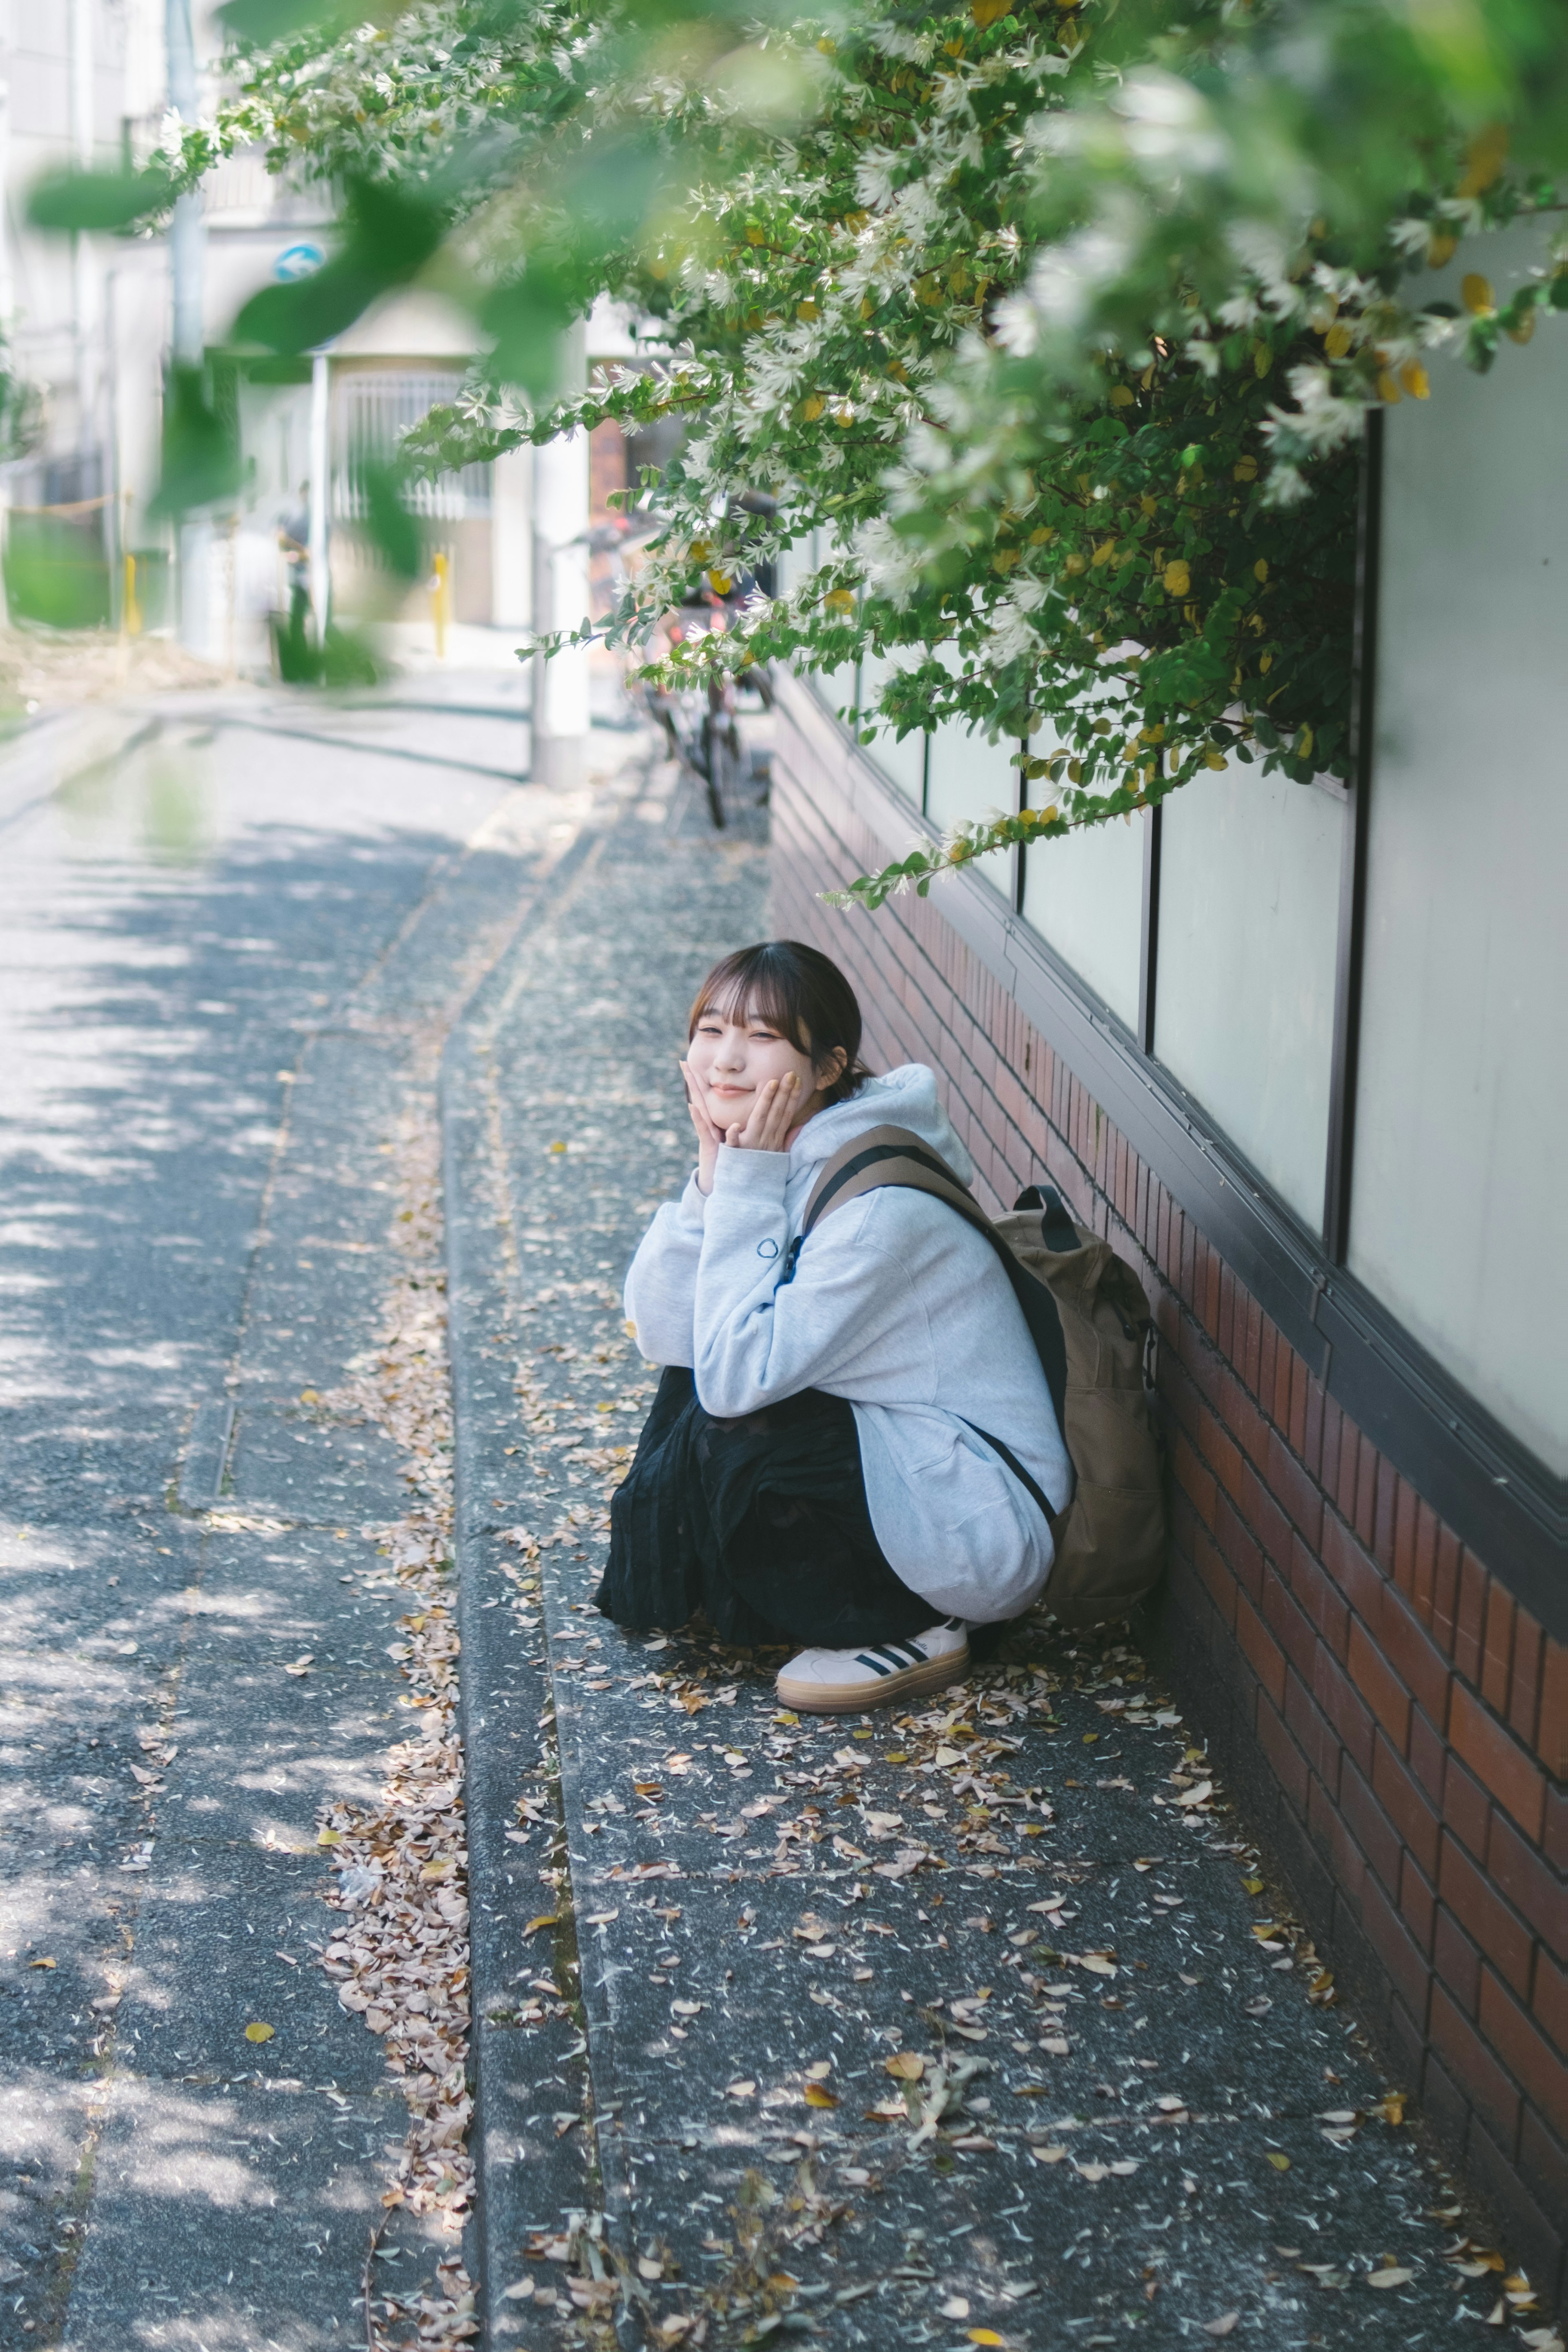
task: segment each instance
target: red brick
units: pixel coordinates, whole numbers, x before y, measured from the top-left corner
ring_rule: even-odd
[[[1444,1775],[1443,1818],[1479,1862],[1487,1855],[1489,1826],[1494,1811],[1485,1791],[1451,1755]]]
[[[1439,1895],[1446,1906],[1521,1997],[1529,1996],[1532,1943],[1530,1933],[1505,1905],[1490,1883],[1450,1834],[1445,1836],[1437,1880]]]
[[[1228,1375],[1217,1382],[1213,1401],[1229,1433],[1258,1470],[1266,1469],[1268,1446],[1268,1423],[1238,1381]]]
[[[1568,2070],[1517,2000],[1489,1968],[1482,1970],[1479,2019],[1483,2032],[1521,2084],[1529,2085],[1530,2103],[1558,2135],[1568,2135]]]
[[[1258,1302],[1248,1293],[1246,1302],[1245,1334],[1239,1360],[1239,1368],[1244,1382],[1256,1396],[1260,1391],[1260,1356],[1263,1317]]]
[[[1454,1663],[1458,1671],[1472,1683],[1479,1684],[1482,1641],[1485,1628],[1487,1580],[1485,1569],[1467,1549],[1462,1552],[1459,1566],[1459,1588],[1455,1623]]]
[[[1308,1829],[1314,1843],[1327,1857],[1331,1874],[1357,1916],[1361,1914],[1367,1887],[1373,1885],[1365,1857],[1348,1825],[1343,1811],[1330,1802],[1322,1785],[1313,1777],[1309,1787]]]
[[[1481,1963],[1479,1951],[1446,1907],[1439,1904],[1435,1919],[1432,1944],[1432,1966],[1436,1979],[1468,2018],[1474,2020],[1479,2012]]]
[[[1346,1524],[1353,1523],[1359,1471],[1360,1433],[1349,1419],[1342,1417],[1337,1459],[1332,1465],[1325,1452],[1323,1484]]]
[[[1488,1594],[1480,1677],[1481,1695],[1499,1716],[1507,1714],[1511,1670],[1514,1605],[1510,1596],[1494,1580]]]
[[[1342,1662],[1347,1650],[1349,1614],[1347,1604],[1315,1557],[1298,1537],[1292,1539],[1289,1567],[1290,1589],[1317,1628],[1322,1639]]]
[[[1347,1750],[1363,1772],[1371,1775],[1374,1727],[1371,1714],[1326,1648],[1321,1645],[1315,1656],[1312,1686],[1313,1695]]]
[[[1411,1585],[1410,1593],[1411,1604],[1419,1621],[1429,1630],[1432,1624],[1436,1540],[1438,1523],[1435,1513],[1423,1498],[1415,1496],[1416,1516],[1412,1545]]]
[[[1550,1865],[1534,1847],[1527,1843],[1506,1817],[1493,1811],[1486,1857],[1489,1874],[1496,1886],[1551,1949],[1568,1953],[1568,1896],[1562,1873]]]
[[[1432,2043],[1485,2119],[1492,2125],[1510,2155],[1517,2140],[1520,2114],[1519,2094],[1494,2056],[1439,1984],[1432,1991],[1429,2030]]]
[[[1313,1625],[1279,1575],[1271,1569],[1265,1571],[1262,1591],[1262,1613],[1265,1621],[1295,1672],[1304,1679],[1310,1678],[1317,1639]]]
[[[1342,1748],[1335,1733],[1304,1684],[1293,1674],[1288,1674],[1286,1686],[1286,1720],[1295,1740],[1306,1755],[1310,1768],[1323,1783],[1330,1800],[1338,1802]]]
[[[1267,1696],[1260,1696],[1257,1712],[1257,1735],[1261,1747],[1289,1802],[1299,1816],[1305,1818],[1308,1808],[1310,1774],[1304,1758]]]
[[[1568,1779],[1568,1647],[1550,1637],[1544,1642],[1541,1673],[1541,1695],[1537,1749],[1547,1771],[1556,1780]]]
[[[1434,1565],[1433,1630],[1441,1650],[1453,1655],[1459,1583],[1460,1546],[1458,1538],[1439,1524],[1437,1533]]]
[[[1552,2136],[1527,2105],[1522,2118],[1519,2149],[1519,2171],[1521,2178],[1530,2182],[1539,2202],[1551,2213],[1568,2213],[1568,2147]]]
[[[1200,1313],[1203,1325],[1211,1340],[1217,1340],[1219,1328],[1221,1300],[1221,1261],[1212,1247],[1207,1249],[1200,1297]]]
[[[1415,1776],[1436,1808],[1442,1803],[1447,1751],[1445,1742],[1418,1706],[1412,1711],[1408,1760]]]
[[[1300,1361],[1294,1351],[1281,1337],[1277,1347],[1274,1377],[1274,1395],[1269,1416],[1279,1430],[1288,1433],[1290,1425],[1292,1373],[1294,1366]]]
[[[1323,1567],[1365,1624],[1375,1626],[1380,1620],[1384,1581],[1375,1565],[1342,1520],[1333,1513],[1327,1513],[1323,1522],[1321,1554]]]
[[[1428,1876],[1435,1876],[1438,1864],[1439,1819],[1404,1763],[1379,1731],[1375,1740],[1372,1781],[1377,1797],[1395,1826],[1403,1841]]]
[[[1268,1317],[1262,1318],[1257,1391],[1265,1412],[1272,1416],[1278,1352],[1281,1343],[1277,1328]]]
[[[1399,1881],[1401,1850],[1397,1833],[1375,1800],[1369,1786],[1355,1767],[1347,1763],[1342,1769],[1340,1799],[1342,1811],[1356,1841],[1391,1897],[1396,1895]]]
[[[1547,1792],[1545,1825],[1542,1843],[1547,1862],[1561,1875],[1568,1877],[1568,1789],[1559,1786],[1551,1786]]]
[[[1266,1474],[1268,1485],[1314,1551],[1321,1542],[1323,1521],[1322,1497],[1319,1487],[1294,1454],[1276,1433],[1271,1437]]]
[[[1306,1458],[1310,1375],[1303,1360],[1293,1353],[1291,1360],[1291,1380],[1287,1432],[1290,1447],[1299,1457]]]
[[[1225,1491],[1234,1498],[1239,1498],[1243,1469],[1243,1458],[1240,1449],[1213,1412],[1205,1406],[1203,1411],[1199,1449]]]
[[[1236,1612],[1238,1595],[1236,1581],[1219,1553],[1194,1517],[1194,1529],[1193,1540],[1193,1559],[1211,1600],[1227,1631],[1234,1634]]]
[[[1436,1910],[1436,1892],[1407,1851],[1402,1862],[1399,1895],[1400,1910],[1414,1938],[1424,1953],[1431,1954]]]
[[[1456,1684],[1452,1692],[1449,1734],[1454,1751],[1470,1766],[1488,1790],[1513,1817],[1529,1838],[1539,1843],[1542,1827],[1545,1783],[1539,1767],[1506,1729],[1490,1715],[1462,1684]]]
[[[1199,1459],[1184,1434],[1177,1434],[1174,1451],[1174,1474],[1177,1481],[1190,1499],[1196,1513],[1205,1525],[1213,1528],[1215,1497],[1215,1484],[1212,1474]]]
[[[1548,1948],[1538,1952],[1532,2007],[1535,2019],[1559,2052],[1568,2058],[1568,1974]]]
[[[1392,1465],[1380,1457],[1377,1477],[1373,1530],[1370,1542],[1373,1555],[1387,1575],[1394,1573],[1395,1508],[1399,1481]]]
[[[1321,1475],[1326,1396],[1321,1381],[1309,1374],[1306,1421],[1303,1443],[1300,1450],[1310,1474],[1316,1480]]]
[[[1535,1744],[1535,1719],[1540,1703],[1540,1667],[1542,1664],[1542,1632],[1527,1609],[1516,1609],[1514,1615],[1514,1671],[1510,1678],[1510,1725],[1530,1748]]]
[[[1238,1644],[1276,1709],[1283,1711],[1286,1659],[1245,1594],[1237,1593],[1236,1630]]]
[[[1400,1477],[1396,1486],[1394,1503],[1393,1575],[1394,1586],[1415,1606],[1416,1536],[1419,1499],[1406,1481]]]
[[[1221,1551],[1241,1587],[1257,1605],[1261,1599],[1265,1571],[1263,1554],[1226,1496],[1216,1496],[1214,1535]]]
[[[1290,1557],[1291,1535],[1289,1521],[1268,1487],[1249,1465],[1244,1465],[1238,1504],[1245,1519],[1260,1542],[1266,1554],[1279,1565],[1285,1565]]]
[[[1409,1695],[1374,1642],[1357,1619],[1352,1619],[1347,1662],[1350,1675],[1403,1757],[1407,1748],[1410,1705]]]
[[[1376,1496],[1380,1456],[1363,1434],[1359,1448],[1356,1475],[1355,1504],[1352,1521],[1363,1544],[1371,1549],[1374,1544]]]
[[[1446,1728],[1451,1672],[1447,1662],[1394,1586],[1384,1587],[1379,1612],[1374,1623],[1381,1649],[1440,1732]]]
[[[1402,2000],[1419,2027],[1426,2022],[1432,1974],[1425,1955],[1381,1887],[1369,1876],[1363,1884],[1361,1923]]]
[[[1237,1355],[1236,1324],[1237,1283],[1234,1270],[1226,1264],[1223,1264],[1221,1275],[1220,1313],[1217,1342],[1221,1354],[1233,1362]]]

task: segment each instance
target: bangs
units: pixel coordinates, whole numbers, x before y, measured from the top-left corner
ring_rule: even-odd
[[[804,991],[789,985],[789,977],[764,950],[752,950],[730,957],[710,973],[691,1011],[689,1038],[703,1018],[711,1015],[742,1024],[756,1022],[772,1028],[802,1050],[809,1050],[810,1034],[805,1019]]]
[[[763,1024],[820,1066],[830,1055],[839,1057],[839,1074],[824,1093],[825,1103],[842,1101],[857,1091],[868,1074],[859,1057],[862,1021],[853,990],[837,965],[820,950],[796,940],[773,940],[734,951],[717,964],[705,980],[692,1007],[688,1030],[689,1042],[701,1019],[710,1016],[736,1024]]]

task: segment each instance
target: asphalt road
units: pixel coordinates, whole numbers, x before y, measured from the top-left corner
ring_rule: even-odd
[[[379,1756],[406,1727],[384,1646],[393,1610],[361,1581],[374,1555],[358,1530],[402,1506],[396,1458],[373,1430],[326,1427],[299,1405],[302,1389],[330,1390],[374,1333],[386,1283],[397,1123],[458,1003],[526,915],[531,887],[573,838],[588,807],[518,784],[526,730],[505,674],[407,683],[401,706],[343,707],[250,691],[141,711],[143,739],[90,772],[39,776],[37,760],[0,763],[0,2346],[311,2346],[361,2341],[363,2250],[405,2117],[374,2042],[309,1958],[329,1923],[313,1820],[328,1798],[374,1796]],[[306,1648],[316,1666],[292,1682],[280,1668]]]

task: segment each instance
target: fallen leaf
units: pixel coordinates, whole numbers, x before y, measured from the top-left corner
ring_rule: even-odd
[[[285,1674],[297,1678],[307,1675],[313,1662],[313,1654],[304,1654],[295,1661],[285,1664],[283,1670]]]
[[[1203,2324],[1205,2332],[1217,2337],[1228,2336],[1238,2323],[1240,2315],[1237,2310],[1231,2310],[1214,2320]]]
[[[1005,2339],[995,2331],[982,2326],[967,2331],[967,2340],[976,2346],[991,2347],[1004,2347]]]
[[[559,1924],[559,1914],[538,1915],[530,1921],[522,1931],[525,1937],[530,1936],[542,1928]]]
[[[889,2057],[883,2062],[885,2070],[898,2080],[912,2082],[920,2080],[925,2069],[925,2058],[914,2053],[900,2052]]]
[[[58,1964],[54,1957],[43,1956],[31,1960],[28,1964],[30,1969],[55,1969]]]
[[[829,2109],[837,2107],[839,2103],[836,2095],[821,2083],[812,2082],[807,2084],[805,2093],[805,2103],[813,2107]]]
[[[1190,1790],[1182,1792],[1175,1800],[1176,1805],[1183,1808],[1194,1808],[1207,1803],[1214,1794],[1212,1780],[1205,1780]]]
[[[1031,2145],[1030,2152],[1036,2160],[1045,2164],[1055,2164],[1065,2159],[1068,2153],[1065,2146],[1057,2144],[1047,2146]]]
[[[1288,2155],[1277,2150],[1265,2150],[1266,2161],[1277,2169],[1282,2172],[1289,2168],[1291,2161]]]
[[[254,2043],[263,2043],[274,2037],[275,2030],[270,2024],[259,2022],[251,2022],[244,2029],[246,2040]]]
[[[725,2095],[740,2100],[755,2095],[756,2084],[754,2080],[743,2079],[733,2082],[726,2086]]]
[[[971,2307],[967,2300],[962,2297],[952,2296],[939,2306],[941,2315],[948,2318],[960,2319],[969,2316]]]
[[[1383,2289],[1394,2288],[1407,2283],[1415,2275],[1411,2268],[1395,2265],[1390,2265],[1364,2274],[1364,2283],[1369,2286]]]
[[[1372,2111],[1389,2126],[1398,2126],[1403,2124],[1405,2116],[1405,2095],[1401,2091],[1394,2091],[1387,2094]]]

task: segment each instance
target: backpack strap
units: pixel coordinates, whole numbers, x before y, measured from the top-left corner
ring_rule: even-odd
[[[791,1250],[784,1278],[790,1278],[800,1247],[824,1215],[874,1189],[893,1186],[927,1192],[954,1209],[992,1244],[1017,1298],[1044,1370],[1059,1430],[1066,1431],[1067,1355],[1059,1312],[1051,1292],[1018,1259],[973,1195],[942,1159],[911,1131],[890,1126],[871,1129],[850,1140],[826,1161],[806,1202],[799,1236]],[[998,1447],[1022,1478],[1023,1469]],[[1033,1480],[1024,1481],[1039,1499]]]

